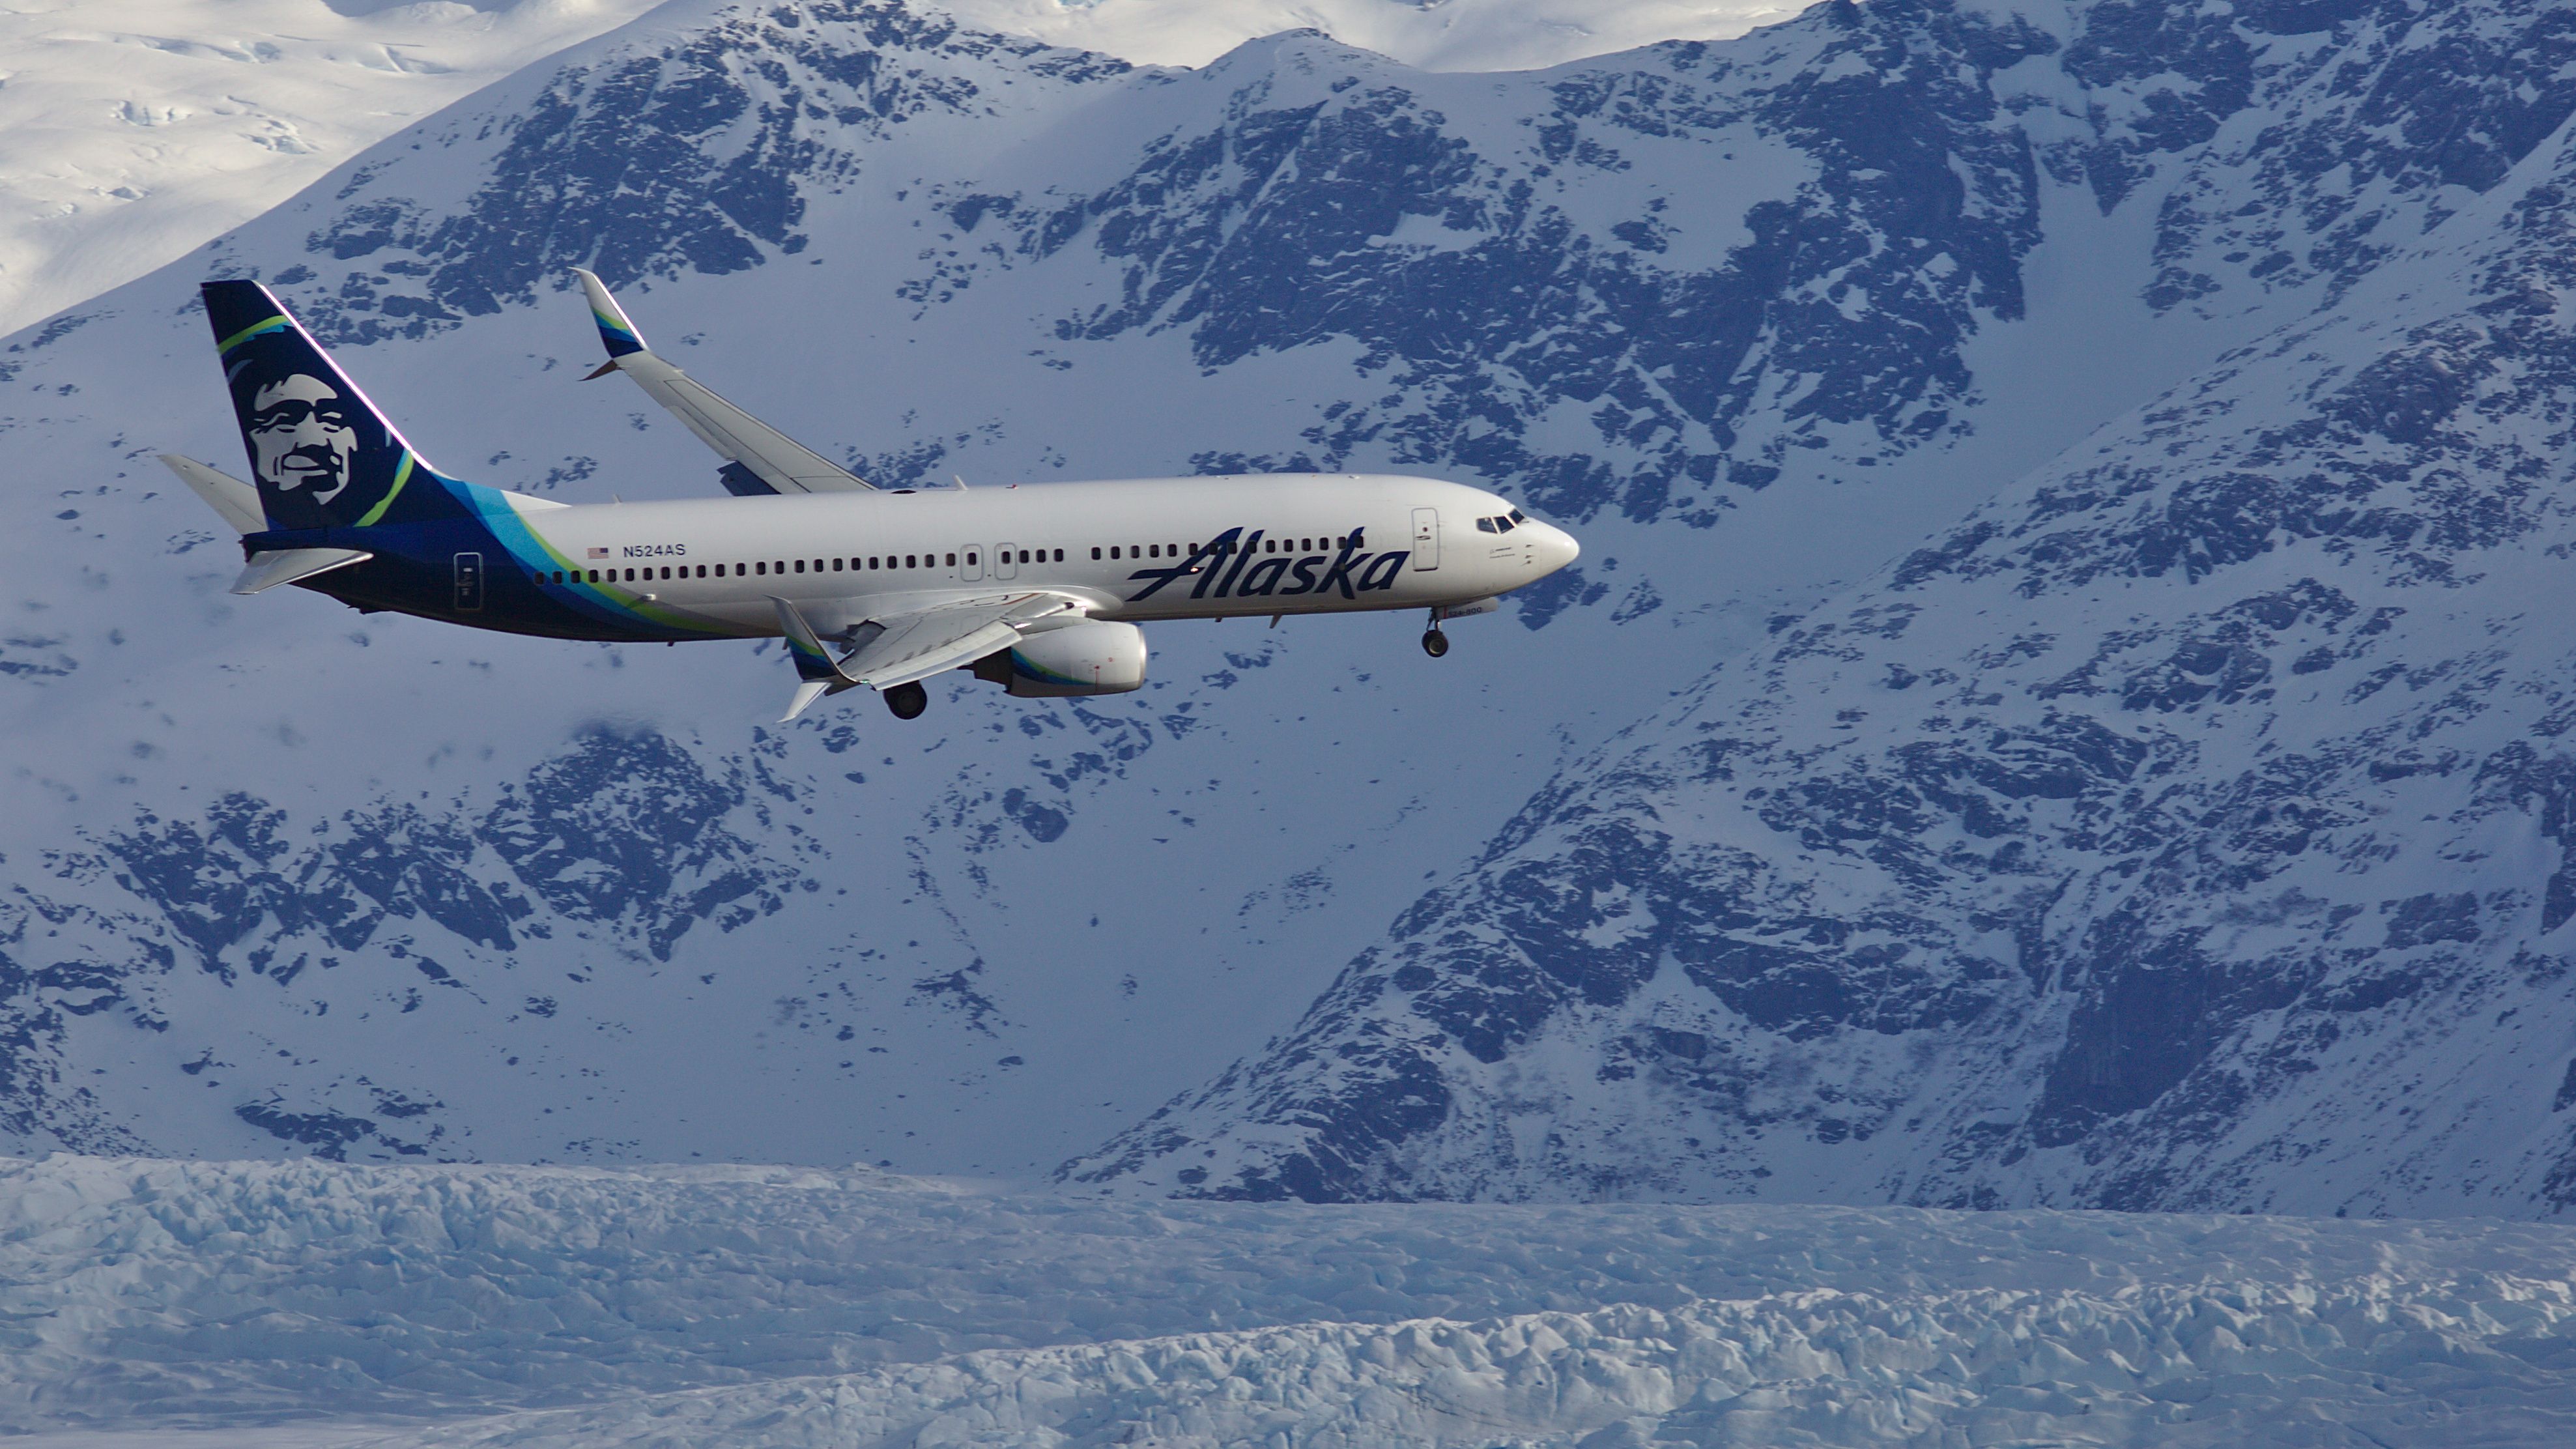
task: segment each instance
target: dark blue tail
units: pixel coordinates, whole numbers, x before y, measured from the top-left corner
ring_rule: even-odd
[[[247,280],[204,283],[201,289],[266,521],[272,530],[360,527],[454,516],[465,510],[388,420],[263,285]]]

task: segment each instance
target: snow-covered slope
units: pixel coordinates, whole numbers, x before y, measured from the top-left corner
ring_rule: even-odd
[[[1034,1172],[1090,1145],[1287,1025],[1425,878],[1500,828],[1563,751],[1635,719],[1701,659],[1738,647],[1852,561],[1812,547],[1816,519],[1837,518],[1852,553],[1891,554],[1955,516],[1985,460],[2045,446],[2019,425],[1975,437],[1926,416],[1973,389],[1955,356],[2014,305],[2014,250],[2034,242],[2032,181],[1980,128],[1981,92],[1935,86],[1900,158],[1924,175],[1976,177],[1981,215],[1912,212],[1898,189],[1848,202],[1850,128],[1801,78],[1852,42],[1828,15],[1770,39],[1751,67],[1687,45],[1530,77],[1424,76],[1310,35],[1257,44],[1200,73],[1149,72],[870,6],[669,9],[396,140],[213,251],[6,344],[6,442],[17,477],[59,481],[15,502],[1,661],[19,809],[9,818],[10,1130],[40,1144],[628,1160],[724,1156]],[[1486,477],[1584,526],[1597,563],[1425,661],[1405,620],[1158,630],[1157,686],[1138,698],[1030,707],[965,690],[911,731],[868,709],[769,730],[786,665],[754,650],[584,650],[352,616],[305,598],[227,599],[228,547],[148,459],[163,447],[223,460],[236,451],[190,293],[207,272],[264,274],[344,346],[356,371],[449,469],[574,497],[711,492],[703,458],[635,397],[574,382],[595,344],[561,277],[582,262],[629,282],[638,319],[696,371],[889,481],[1013,481],[1230,465],[1399,466]],[[1887,363],[1793,415],[1766,409],[1823,358],[1883,348]],[[1802,295],[1854,264],[1907,320],[1898,330]],[[1815,266],[1747,262],[1742,214],[1711,203],[1714,176]],[[1851,260],[1888,235],[1972,258],[1919,276]],[[1930,456],[1930,471],[1845,474],[1845,460]]]
[[[378,0],[19,0],[0,12],[0,333],[10,332],[157,268],[290,196],[367,145],[554,50],[621,25],[658,0],[494,0],[391,4]]]
[[[0,14],[0,335],[14,331],[152,270],[284,200],[351,155],[411,122],[570,43],[620,27],[660,0],[226,0],[221,6],[172,0],[23,0]],[[1627,0],[1609,5],[1549,0],[1462,0],[1428,7],[1395,0],[1232,0],[961,0],[948,8],[974,24],[1149,63],[1199,65],[1255,36],[1317,27],[1349,43],[1433,69],[1535,68],[1663,40],[1728,37],[1795,12],[1760,0]]]
[[[1471,869],[1420,900],[1288,1036],[1075,1170],[1080,1177],[1229,1195],[1758,1197],[2329,1212],[2559,1212],[2576,1199],[2576,1017],[2566,990],[2576,874],[2567,864],[2571,476],[2576,149],[2564,96],[2520,131],[2528,151],[2405,152],[2407,77],[2428,106],[2474,104],[2463,47],[2560,63],[2566,17],[2490,6],[2424,36],[2405,11],[2359,11],[2278,80],[2316,92],[2226,123],[2161,209],[2159,288],[2178,306],[2227,306],[2252,283],[2313,275],[2327,301],[2110,427],[1548,785]],[[2509,137],[2514,121],[2452,115],[2459,133]]]
[[[0,1426],[166,1444],[1429,1444],[2546,1444],[2576,1432],[2576,1231],[2562,1226],[1771,1207],[1143,1204],[1013,1195],[858,1170],[428,1168],[64,1158],[0,1168],[0,1303],[12,1327]]]
[[[2083,447],[2154,462],[2157,487],[2226,492],[2243,439],[2303,425],[2299,390],[2375,345],[2362,328],[2427,325],[2526,295],[2465,270],[2521,255],[2571,90],[2568,10],[2254,9],[2214,20],[2118,5],[1828,7],[1729,44],[1673,44],[1528,75],[1428,75],[1308,33],[1250,44],[1197,72],[1141,69],[874,4],[673,5],[399,136],[203,254],[0,345],[0,446],[28,479],[0,536],[0,720],[13,746],[0,948],[7,956],[5,1125],[22,1142],[93,1150],[684,1161],[695,1156],[1029,1173],[1083,1151],[1188,1090],[1189,1102],[1083,1163],[1086,1181],[1168,1191],[1521,1195],[1769,1193],[1960,1201],[2264,1203],[2400,1211],[2541,1209],[2533,1148],[2445,1180],[2434,1125],[2384,1133],[2354,1105],[2485,1040],[2422,1035],[2376,1059],[2318,1057],[2235,1096],[2230,1123],[2339,1103],[2333,1170],[2241,1165],[2152,1175],[2200,1129],[2117,1094],[2058,1089],[2087,1116],[2038,1117],[2030,1082],[2158,1090],[2171,1017],[2078,1006],[2112,972],[2023,893],[2087,878],[2116,920],[2122,856],[2034,837],[1971,873],[1876,775],[1847,797],[1799,783],[1803,752],[1847,752],[1959,780],[1989,754],[2072,749],[2049,723],[2090,709],[2106,767],[2164,745],[2136,706],[2071,693],[2004,730],[1998,683],[2119,638],[2195,639],[2322,567],[2220,597],[2168,570],[2132,604],[2022,597],[1971,562],[2001,534],[1773,635],[2011,480],[2245,345],[2195,414],[2124,424]],[[789,672],[773,652],[585,649],[357,617],[303,596],[230,600],[215,531],[147,456],[236,454],[191,300],[207,273],[261,275],[298,303],[449,470],[597,499],[713,491],[677,429],[608,383],[579,387],[595,345],[564,268],[586,264],[626,286],[639,322],[696,373],[890,481],[1047,478],[1228,467],[1397,467],[1485,480],[1574,525],[1582,569],[1458,632],[1434,664],[1408,619],[1155,633],[1157,685],[1138,697],[1033,708],[960,685],[919,728],[846,710],[779,731],[762,725]],[[1883,643],[1910,676],[1779,650],[1819,650],[1823,621],[1903,603],[1944,619]],[[2555,383],[2536,381],[2464,448],[2540,454]],[[2170,788],[2219,798],[2249,752],[2293,728],[2166,761]],[[2269,1029],[2261,994],[2188,984],[2198,1036]],[[2460,469],[2443,439],[2384,433],[2373,466]],[[2174,558],[2107,528],[2049,567]],[[2372,657],[2432,670],[2489,616]],[[1751,813],[1680,796],[1693,770],[1733,770]],[[2124,786],[2099,808],[2164,842],[2178,828]],[[2556,1041],[2446,1099],[2521,1092]],[[2524,1099],[2479,1129],[2533,1142],[2557,1119]],[[2088,450],[2008,495],[2027,511],[2099,459]],[[2204,931],[2201,958],[2259,976],[2237,938]],[[1951,1084],[1915,1128],[1882,1098]],[[2268,910],[2224,878],[2191,910]],[[2103,699],[2125,701],[2130,664],[2102,667]]]
[[[1789,18],[1801,7],[1768,0],[1440,0],[1426,5],[1415,0],[951,0],[943,8],[975,25],[1115,55],[1141,64],[1201,66],[1248,40],[1295,29],[1317,29],[1343,42],[1426,69],[1481,71],[1539,68],[1663,41],[1732,38],[1756,26]]]

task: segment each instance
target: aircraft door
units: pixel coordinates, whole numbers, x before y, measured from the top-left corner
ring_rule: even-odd
[[[1412,511],[1413,533],[1411,568],[1416,571],[1435,571],[1439,564],[1438,512],[1433,508],[1417,508]]]
[[[479,552],[459,552],[453,556],[453,607],[456,612],[480,612],[484,605],[484,580],[483,555]]]
[[[1015,579],[1017,566],[1015,552],[1016,544],[1002,543],[994,546],[993,577],[1002,580]]]
[[[971,543],[962,547],[961,579],[965,581],[974,581],[982,577],[983,567],[981,560],[984,546]]]

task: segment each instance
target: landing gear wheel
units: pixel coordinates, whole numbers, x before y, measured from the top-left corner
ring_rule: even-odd
[[[915,682],[897,686],[884,692],[885,701],[896,718],[906,720],[917,718],[925,711],[928,703],[927,692],[922,684]]]
[[[1427,631],[1422,637],[1422,646],[1426,654],[1434,658],[1444,657],[1449,649],[1449,643],[1444,632],[1435,627]]]

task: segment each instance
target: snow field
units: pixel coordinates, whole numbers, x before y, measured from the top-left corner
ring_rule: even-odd
[[[370,4],[365,0],[231,0],[220,6],[169,0],[20,0],[0,9],[0,333],[11,332],[151,271],[278,203],[383,137],[554,51],[623,25],[659,0],[483,0],[479,3]]]
[[[1777,1207],[1173,1204],[1002,1192],[869,1172],[754,1168],[626,1170],[178,1162],[61,1156],[0,1166],[0,1307],[13,1368],[0,1385],[0,1427],[228,1445],[273,1422],[388,1444],[1304,1445],[1465,1444],[2538,1444],[2576,1441],[2576,1230],[2544,1225]]]

